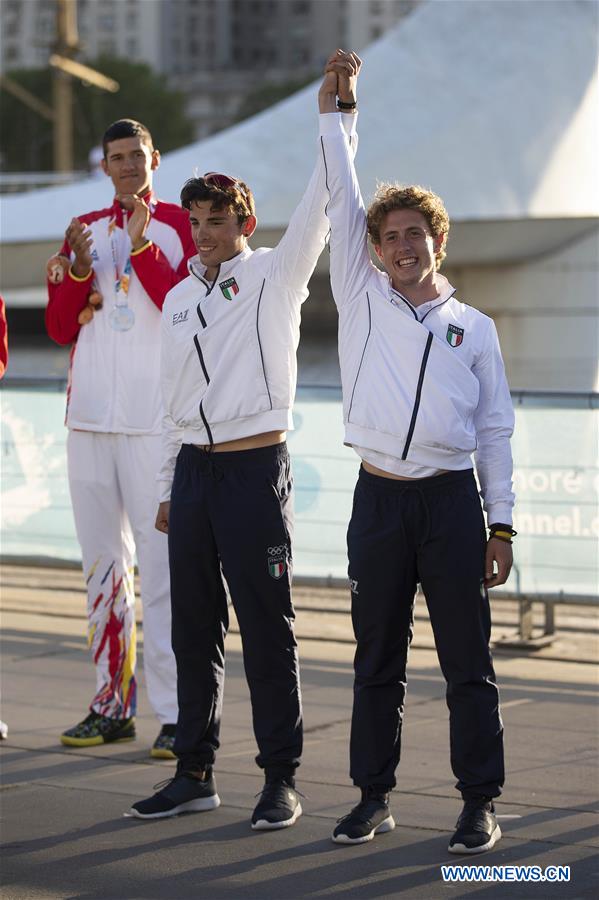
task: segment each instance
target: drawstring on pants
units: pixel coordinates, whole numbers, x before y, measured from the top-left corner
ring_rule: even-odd
[[[222,468],[216,461],[214,452],[212,450],[208,451],[204,451],[199,458],[200,466],[199,465],[201,471],[207,473],[215,481],[221,481],[224,476],[224,472]]]
[[[424,507],[426,520],[426,535],[422,543],[424,543],[429,540],[432,524],[431,515],[425,492],[420,486],[409,486],[408,490],[413,490],[418,493],[419,496]]]
[[[216,462],[215,455],[211,445],[210,449],[205,449],[197,445],[183,445],[183,449],[186,459],[186,465],[191,473],[194,471],[210,477],[215,481],[220,482],[224,477],[224,468]]]

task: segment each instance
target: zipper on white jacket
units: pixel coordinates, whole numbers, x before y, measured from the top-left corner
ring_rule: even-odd
[[[266,281],[265,278],[262,283],[257,305],[256,316],[256,333],[260,355],[262,369],[265,385],[269,400],[271,411],[273,407],[272,399],[266,375],[262,345],[260,338],[259,325],[259,316],[262,297]]]
[[[199,412],[206,430],[209,441],[210,449],[210,453],[214,445],[213,436],[204,412],[203,407],[203,399],[199,405]]]
[[[412,439],[420,404],[422,389],[426,367],[433,339],[433,333],[429,332],[422,359],[416,393],[415,400],[408,432],[401,459],[406,460],[408,452]]]
[[[418,320],[418,316],[412,304],[397,291],[392,287],[393,294],[394,292],[403,302],[408,308],[414,317],[417,322]]]
[[[207,371],[198,338],[196,333],[193,338],[194,345],[195,345],[199,360],[205,379],[208,385],[210,382],[210,378]]]
[[[192,337],[198,357],[207,385],[210,385],[210,377],[207,371],[197,333]],[[213,446],[213,436],[203,408],[203,398],[199,405],[199,410],[201,418],[205,428],[211,451]],[[214,279],[210,284],[198,275],[195,276],[205,284],[208,289],[203,299],[209,295],[213,289],[219,276],[220,268],[220,264]],[[201,324],[204,329],[208,326],[201,309],[201,305],[202,299],[197,304],[196,311]]]
[[[347,420],[349,423],[355,391],[362,366],[368,343],[371,333],[371,305],[368,291],[367,290],[366,295],[368,306],[368,331],[361,357],[360,362],[353,387],[347,416]]]
[[[193,340],[198,356],[199,361],[207,384],[208,386],[210,383],[210,378],[207,371],[197,334],[195,334]],[[213,436],[203,409],[203,398],[199,405],[199,412],[206,430],[211,450],[213,446]]]
[[[201,303],[202,301],[200,300],[197,305],[196,309],[198,317],[199,318],[203,328],[207,328],[207,323],[205,319],[201,310]]]

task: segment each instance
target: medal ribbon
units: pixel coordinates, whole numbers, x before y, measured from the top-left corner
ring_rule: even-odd
[[[130,255],[128,255],[121,274],[119,277],[118,257],[118,253],[113,231],[117,228],[115,216],[110,221],[108,227],[112,257],[115,273],[115,305],[121,307],[128,307],[128,295],[130,283],[131,263]],[[123,233],[125,230],[127,221],[125,213],[123,220]]]

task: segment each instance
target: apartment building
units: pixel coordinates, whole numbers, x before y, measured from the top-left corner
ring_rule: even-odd
[[[337,46],[349,46],[359,51],[380,36],[414,8],[420,0],[77,0],[77,16],[81,47],[78,58],[85,61],[104,53],[144,62],[167,77],[170,85],[183,91],[188,97],[188,113],[195,122],[198,139],[225,127],[242,114],[246,97],[263,84],[297,83],[319,73],[330,50]],[[54,43],[56,0],[2,0],[0,7],[0,71],[45,65]]]
[[[162,0],[77,0],[77,19],[81,48],[78,58],[83,61],[91,59],[103,53],[125,57],[134,61],[145,62],[164,71],[162,64],[164,35],[162,20],[167,4]],[[32,68],[46,65],[55,40],[56,0],[2,0],[0,7],[0,72],[17,68]]]

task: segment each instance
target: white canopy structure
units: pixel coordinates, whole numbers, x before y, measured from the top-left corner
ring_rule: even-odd
[[[599,147],[597,67],[597,5],[586,0],[495,0],[438,0],[424,3],[393,30],[366,50],[359,88],[360,132],[358,167],[365,196],[372,194],[377,179],[425,184],[444,197],[453,223],[469,223],[476,241],[461,233],[477,261],[529,256],[583,233],[599,213]],[[316,151],[316,83],[266,111],[209,138],[165,155],[155,180],[160,197],[177,202],[181,185],[191,175],[218,170],[242,177],[255,192],[260,228],[282,230],[308,181]],[[73,214],[106,205],[111,192],[104,179],[90,179],[79,183],[3,199],[1,242],[7,244],[59,239]],[[482,223],[494,223],[489,242],[479,240]],[[497,225],[513,223],[509,231]]]

